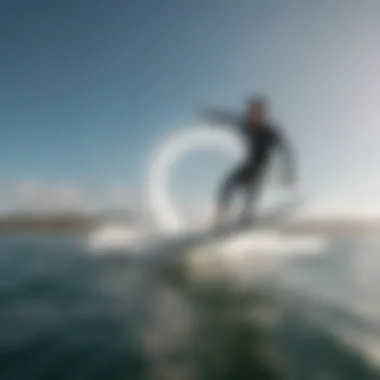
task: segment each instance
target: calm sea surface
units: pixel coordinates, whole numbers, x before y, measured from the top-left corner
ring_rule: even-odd
[[[199,290],[199,285],[186,283],[181,267],[173,264],[158,273],[152,267],[128,257],[128,252],[124,256],[104,255],[100,257],[92,253],[83,240],[66,237],[0,237],[0,380],[50,379],[170,379],[223,378],[207,374],[228,373],[230,377],[243,376],[231,368],[235,366],[248,373],[253,365],[253,359],[242,359],[249,349],[243,341],[247,332],[236,338],[237,322],[232,322],[231,310],[238,310],[241,316],[248,312],[244,301],[231,294],[227,284],[223,291],[217,288]],[[377,304],[380,299],[378,244],[374,236],[352,238],[340,238],[333,242],[328,251],[312,257],[295,257],[283,264],[274,277],[279,288],[289,289],[289,300],[282,303],[298,305],[299,315],[292,319],[288,316],[278,337],[289,356],[284,360],[290,363],[294,379],[302,379],[320,372],[342,376],[343,371],[360,374],[361,378],[378,378],[367,370],[368,353],[361,349],[359,357],[329,335],[331,330],[351,337],[356,348],[362,336],[372,336],[374,352],[379,331],[380,309]],[[329,358],[324,357],[327,347],[331,350]],[[226,342],[237,341],[233,349]],[[228,360],[235,363],[224,368]]]

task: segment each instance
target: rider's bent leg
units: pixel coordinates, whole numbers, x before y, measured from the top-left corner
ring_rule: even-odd
[[[241,217],[242,221],[250,221],[255,214],[256,214],[256,210],[255,210],[260,193],[263,182],[263,170],[256,168],[258,169],[253,169],[250,173],[249,179],[245,183],[244,190],[245,196],[242,214]]]
[[[236,190],[245,185],[248,179],[248,169],[244,166],[240,166],[230,174],[228,176],[223,182],[219,190],[218,198],[216,223],[218,224],[224,221],[229,212],[229,208],[232,196]]]

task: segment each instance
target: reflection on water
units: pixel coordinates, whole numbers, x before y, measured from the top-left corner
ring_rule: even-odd
[[[354,353],[328,331],[327,324],[332,311],[328,309],[317,321],[304,311],[306,303],[299,298],[282,295],[277,291],[273,292],[274,279],[299,290],[290,280],[296,272],[304,274],[303,294],[316,287],[320,275],[328,270],[341,270],[342,266],[330,264],[339,259],[330,253],[316,257],[303,257],[283,263],[268,273],[266,286],[254,285],[244,287],[236,282],[232,272],[217,266],[217,260],[202,263],[211,267],[213,275],[195,276],[191,261],[182,259],[168,261],[159,266],[153,266],[129,257],[126,251],[123,256],[107,255],[98,258],[88,254],[88,249],[78,240],[66,238],[0,238],[0,379],[6,379],[191,379],[304,379],[328,375],[332,378],[372,379],[377,378],[361,355]],[[318,298],[327,285],[334,286],[333,275],[326,274],[313,298],[315,315],[324,308]],[[350,309],[339,316],[341,322],[350,321]]]

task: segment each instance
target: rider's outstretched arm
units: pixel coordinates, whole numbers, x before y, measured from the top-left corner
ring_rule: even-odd
[[[241,122],[239,115],[230,111],[209,107],[201,109],[201,115],[202,119],[206,120],[206,121],[219,124],[225,126],[225,125],[232,126],[240,126]]]

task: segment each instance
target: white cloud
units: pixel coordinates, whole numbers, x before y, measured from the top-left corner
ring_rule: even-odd
[[[128,209],[132,207],[135,203],[135,196],[132,194],[131,189],[125,186],[114,186],[109,189],[107,193],[107,197],[108,207],[112,208],[123,209]]]
[[[367,198],[359,198],[329,197],[319,199],[310,201],[297,212],[297,218],[302,219],[348,218],[367,219],[374,219],[380,217],[380,202]]]
[[[82,189],[74,184],[62,183],[55,183],[32,181],[23,181],[10,184],[2,191],[3,195],[2,200],[1,211],[10,212],[45,213],[56,213],[80,211],[81,212],[86,211],[90,205],[87,198]]]
[[[301,204],[294,210],[294,214],[291,214],[291,219],[297,221],[318,220],[341,219],[374,220],[380,218],[380,202],[370,198],[349,198],[334,196],[308,200]],[[207,225],[211,219],[214,209],[212,204],[207,205],[201,205],[198,207],[195,205],[189,210],[182,208],[179,211],[186,219],[198,226],[202,223]],[[271,204],[263,202],[258,209],[265,213],[269,209],[277,209],[276,204],[281,205],[281,202]],[[237,217],[240,207],[232,208],[233,217]]]
[[[45,214],[68,213],[79,212],[79,213],[110,209],[113,210],[130,210],[136,203],[127,187],[117,186],[108,188],[100,194],[98,189],[85,187],[75,183],[66,183],[35,181],[20,181],[0,187],[0,213],[32,213]]]
[[[125,185],[112,185],[106,188],[90,187],[72,182],[52,182],[32,180],[27,180],[0,186],[0,214],[9,213],[54,213],[91,212],[103,210],[123,211],[138,210],[142,211],[143,202],[140,195]],[[307,202],[296,214],[296,219],[310,219],[342,217],[368,219],[380,217],[380,203],[367,198],[359,198],[347,199],[343,197],[325,197]],[[180,206],[178,211],[191,221],[209,220],[215,205],[211,204],[202,204],[198,207],[184,208]]]

